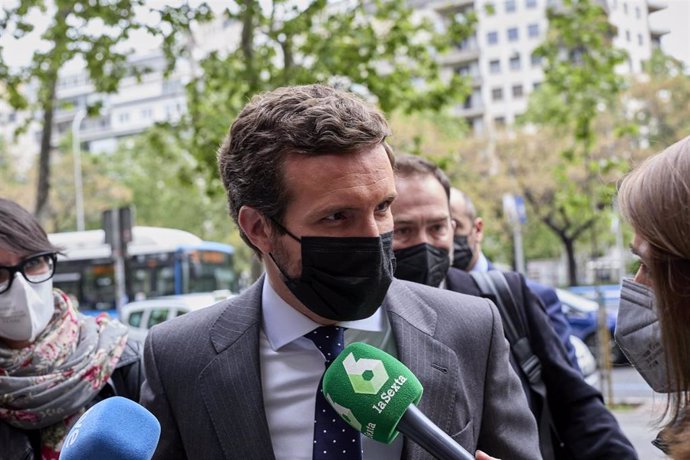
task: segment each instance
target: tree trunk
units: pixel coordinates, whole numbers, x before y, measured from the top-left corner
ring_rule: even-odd
[[[43,127],[41,141],[39,161],[39,171],[37,187],[37,196],[35,210],[35,214],[38,220],[44,222],[47,216],[49,203],[51,155],[52,148],[51,143],[53,124],[54,106],[54,102],[57,79],[57,73],[54,78],[47,80],[49,85],[46,89],[46,98],[43,104]]]
[[[564,235],[561,235],[561,239],[565,248],[566,252],[568,269],[568,277],[570,286],[578,286],[577,273],[577,266],[575,256],[574,248],[574,244],[575,240],[568,238]]]
[[[244,0],[244,9],[242,12],[242,27],[240,47],[245,61],[245,77],[249,85],[250,95],[257,91],[259,86],[257,70],[255,69],[254,50],[254,36],[256,16],[258,6],[254,0]]]

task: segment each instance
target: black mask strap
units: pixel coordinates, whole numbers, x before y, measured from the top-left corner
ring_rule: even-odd
[[[272,217],[268,217],[274,225],[278,227],[280,230],[288,235],[296,241],[301,243],[301,239],[297,237],[288,230],[285,227]]]
[[[294,280],[290,277],[288,275],[284,269],[278,263],[274,257],[272,253],[269,252],[268,254],[270,258],[271,258],[283,277],[286,284],[290,286],[290,283],[294,283]]]

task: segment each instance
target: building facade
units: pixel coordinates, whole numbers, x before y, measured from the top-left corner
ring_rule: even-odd
[[[457,114],[465,118],[475,134],[486,135],[495,130],[514,123],[517,116],[525,112],[529,94],[537,88],[543,79],[542,62],[533,52],[544,40],[548,26],[547,7],[557,4],[557,0],[417,0],[413,6],[435,10],[442,22],[457,15],[476,14],[477,22],[474,35],[455,46],[453,50],[441,58],[445,69],[471,78],[473,91],[462,106],[456,109]],[[667,31],[650,28],[649,15],[666,7],[661,0],[600,0],[616,32],[613,45],[628,52],[628,62],[619,70],[624,73],[637,74],[643,72],[643,63],[650,58],[653,49],[659,46],[661,36]]]

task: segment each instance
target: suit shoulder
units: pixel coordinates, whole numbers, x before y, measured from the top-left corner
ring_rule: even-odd
[[[434,310],[439,316],[441,320],[448,319],[452,321],[453,318],[463,318],[463,322],[467,320],[487,320],[492,321],[493,315],[491,309],[491,303],[486,299],[449,290],[431,287],[422,284],[399,280],[397,280],[393,287],[400,289],[403,295],[410,295],[415,297],[422,303]]]
[[[425,298],[449,300],[452,302],[456,302],[462,297],[463,302],[478,303],[486,304],[486,300],[478,297],[444,289],[433,287],[418,283],[402,280],[396,280],[400,285],[401,288],[408,289],[414,293]]]

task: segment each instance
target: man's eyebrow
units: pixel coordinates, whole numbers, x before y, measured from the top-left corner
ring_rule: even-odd
[[[412,218],[403,217],[401,218],[395,218],[394,216],[394,225],[409,225],[416,224],[416,220]]]

